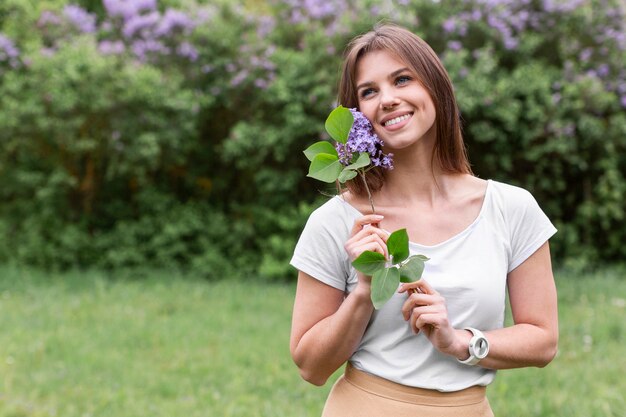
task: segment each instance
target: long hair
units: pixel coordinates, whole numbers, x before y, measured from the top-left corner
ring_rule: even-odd
[[[378,51],[386,51],[395,55],[402,61],[418,76],[419,80],[431,97],[436,111],[436,141],[432,157],[433,163],[437,163],[445,173],[463,173],[472,174],[461,131],[460,116],[450,77],[436,54],[426,42],[405,28],[391,24],[378,24],[370,31],[353,39],[346,48],[338,92],[338,102],[348,108],[358,108],[358,98],[356,88],[356,73],[359,59],[369,52]],[[371,191],[380,190],[384,182],[384,170],[375,167],[366,174],[366,180]],[[366,191],[364,185],[358,177],[345,184],[351,192],[361,195]]]

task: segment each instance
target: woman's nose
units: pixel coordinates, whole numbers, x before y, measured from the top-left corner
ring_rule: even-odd
[[[391,89],[381,89],[380,100],[380,102],[381,108],[386,109],[391,108],[397,105],[398,103],[397,97]]]

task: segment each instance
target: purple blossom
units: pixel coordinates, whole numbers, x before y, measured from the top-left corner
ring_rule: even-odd
[[[456,28],[456,20],[453,18],[448,18],[443,24],[442,26],[445,32],[448,33],[452,33]]]
[[[355,153],[360,153],[364,152],[368,153],[370,157],[371,165],[375,166],[379,166],[386,169],[393,169],[392,159],[393,155],[389,154],[385,155],[382,151],[383,142],[376,134],[369,120],[362,113],[355,109],[350,110],[354,118],[354,122],[349,134],[346,144],[336,143],[336,147],[341,163],[346,166],[351,164]]]
[[[246,70],[244,69],[240,71],[231,79],[231,82],[230,82],[233,87],[236,87],[243,83],[246,79],[250,73]]]
[[[266,37],[270,33],[275,29],[276,23],[274,17],[270,16],[263,16],[259,18],[257,30],[258,37],[262,39]]]
[[[155,33],[158,36],[165,36],[170,34],[174,31],[178,29],[186,33],[187,33],[194,29],[195,24],[191,18],[186,13],[172,9],[167,9],[163,17],[156,28]]]
[[[98,48],[99,52],[105,55],[110,55],[112,54],[117,55],[122,54],[125,50],[125,46],[123,42],[118,40],[118,41],[103,40],[99,43]]]
[[[621,100],[620,100],[622,107],[626,108],[626,95],[622,95],[624,96],[621,96]]]
[[[41,13],[40,17],[37,22],[38,27],[42,27],[48,25],[58,25],[62,23],[62,22],[59,16],[53,12],[48,10],[46,10]]]
[[[268,86],[268,81],[264,79],[260,78],[259,78],[254,81],[254,85],[258,88],[261,89],[266,89]]]
[[[588,62],[592,55],[593,51],[591,48],[585,48],[584,50],[580,52],[579,56],[580,60],[584,62]]]
[[[177,47],[176,52],[178,55],[186,58],[193,62],[197,60],[199,54],[197,50],[193,45],[188,42],[183,42]]]
[[[454,51],[458,51],[462,49],[462,43],[459,41],[455,40],[447,42],[447,46],[448,48]]]
[[[601,64],[597,69],[597,73],[599,77],[603,78],[607,77],[610,73],[610,69],[609,65],[605,63],[606,64]]]
[[[96,31],[96,16],[88,12],[79,6],[71,4],[64,7],[63,14],[70,22],[74,26],[79,30],[84,33],[92,33]]]
[[[157,3],[156,0],[103,0],[104,7],[110,17],[122,17],[125,21],[134,17],[143,11],[155,11],[157,7]]]
[[[4,61],[8,63],[11,68],[16,68],[20,65],[18,59],[20,52],[11,39],[0,33],[0,64]]]
[[[133,52],[138,59],[142,61],[146,60],[148,54],[153,53],[159,53],[165,55],[169,54],[170,50],[160,41],[150,39],[146,40],[139,39],[133,42],[131,48]]]
[[[12,40],[0,32],[0,60],[7,60],[13,58],[17,58],[19,55],[19,50],[14,44]]]
[[[122,33],[127,38],[132,38],[135,34],[140,33],[146,37],[148,31],[154,27],[160,20],[160,12],[155,11],[148,14],[142,15],[137,15],[130,18],[125,22],[124,27]]]

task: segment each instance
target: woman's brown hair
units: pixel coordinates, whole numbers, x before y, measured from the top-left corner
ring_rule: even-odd
[[[463,140],[461,129],[460,116],[451,81],[448,74],[438,57],[429,45],[419,37],[406,29],[392,24],[378,24],[373,30],[353,39],[346,49],[339,87],[338,102],[347,108],[358,108],[358,98],[356,88],[356,72],[359,59],[369,52],[384,50],[395,55],[415,73],[433,101],[436,112],[436,142],[432,158],[438,162],[442,170],[447,173],[472,173]],[[371,192],[380,189],[384,181],[384,170],[375,167],[365,175]],[[358,177],[345,184],[351,192],[362,196],[366,189]]]

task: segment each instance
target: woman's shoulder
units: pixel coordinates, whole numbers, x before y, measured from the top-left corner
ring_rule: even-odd
[[[527,204],[529,200],[534,200],[534,198],[530,192],[524,188],[514,185],[494,180],[488,180],[491,184],[493,193],[502,200],[503,203],[510,205]]]
[[[527,212],[534,212],[540,210],[539,206],[534,196],[527,189],[514,185],[493,180],[490,180],[491,203],[509,220],[525,216]]]
[[[359,214],[357,210],[339,196],[333,196],[312,212],[309,218],[309,223],[322,223],[331,227],[335,227],[343,225],[347,225],[351,226],[355,218],[359,216]]]

